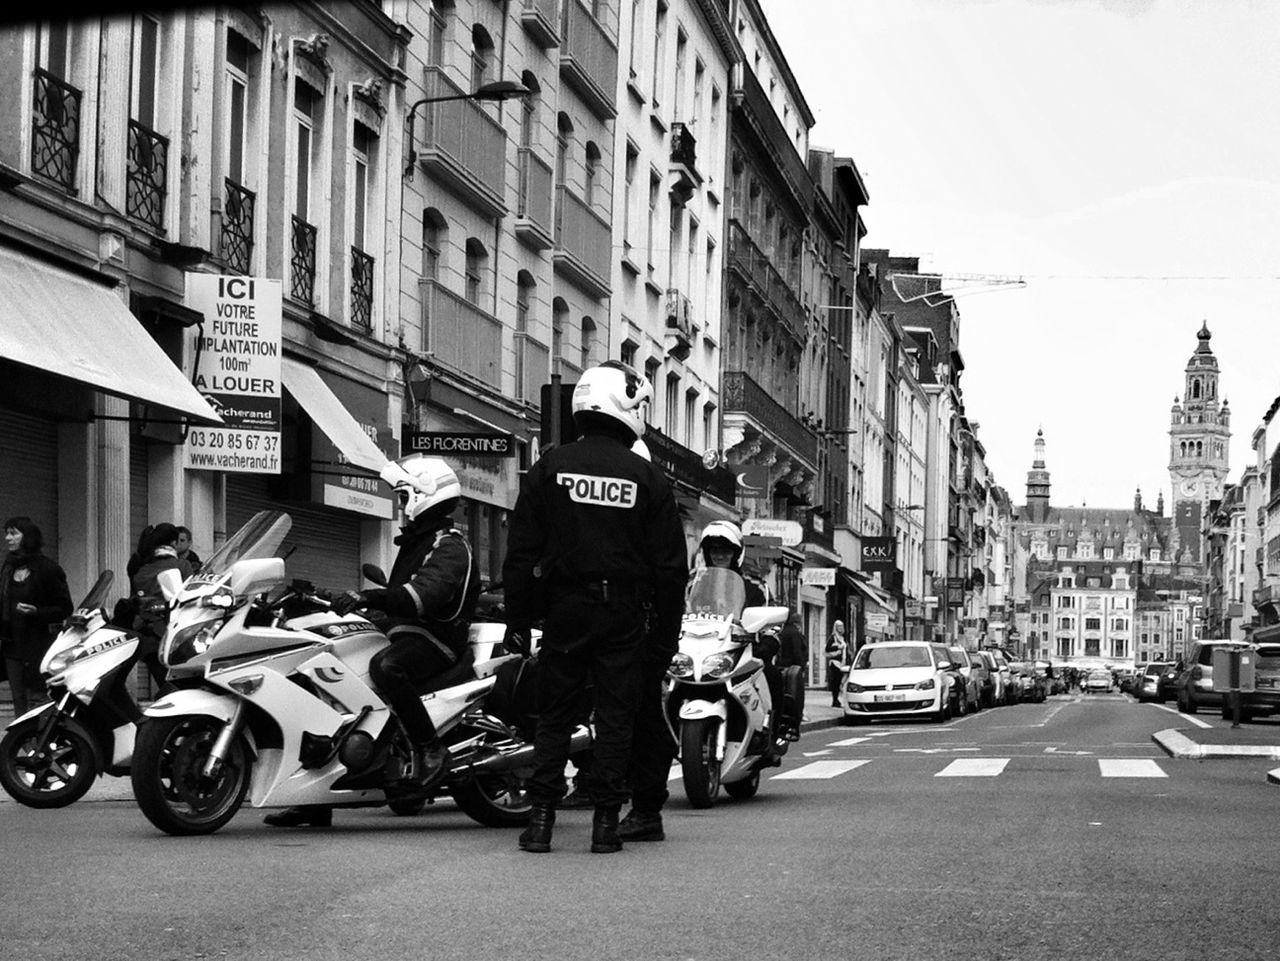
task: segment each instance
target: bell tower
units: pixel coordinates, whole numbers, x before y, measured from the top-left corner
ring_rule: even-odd
[[[1174,505],[1184,502],[1204,503],[1222,496],[1223,484],[1228,474],[1228,456],[1230,411],[1226,400],[1219,400],[1219,367],[1209,343],[1211,334],[1205,321],[1197,335],[1197,346],[1185,369],[1185,384],[1182,398],[1175,397],[1171,412],[1169,472]]]
[[[1026,496],[1027,520],[1033,523],[1043,523],[1048,519],[1050,495],[1050,476],[1045,464],[1045,443],[1042,429],[1038,429],[1036,436],[1032,469],[1027,473]]]

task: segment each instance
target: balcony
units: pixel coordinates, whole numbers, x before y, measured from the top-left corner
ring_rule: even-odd
[[[314,294],[316,274],[316,246],[317,228],[292,214],[290,273],[290,297],[310,307],[315,307]]]
[[[744,415],[788,450],[810,465],[817,465],[818,436],[802,423],[773,398],[767,390],[758,384],[746,372],[726,371],[722,376],[721,401],[725,417],[735,413]]]
[[[540,405],[540,387],[549,381],[549,364],[550,352],[548,347],[525,333],[516,333],[515,338],[516,368],[516,397],[532,405]]]
[[[1276,605],[1280,598],[1280,586],[1270,584],[1261,586],[1252,592],[1252,604],[1255,609],[1261,609],[1267,606]]]
[[[245,275],[251,274],[252,256],[254,239],[255,193],[228,178],[224,184],[224,197],[221,219],[219,250],[229,272]]]
[[[517,216],[514,227],[517,237],[534,250],[547,250],[554,245],[552,203],[553,172],[551,166],[531,148],[521,147],[518,151],[519,185]]]
[[[430,353],[433,361],[473,377],[495,390],[501,389],[502,326],[500,321],[463,297],[448,290],[433,280],[419,279],[422,312],[423,350]]]
[[[612,120],[617,114],[615,99],[618,76],[618,52],[616,44],[608,35],[602,26],[580,0],[564,0],[564,15],[562,25],[562,44],[560,50],[560,71],[565,80],[577,91],[588,107],[602,120]]]
[[[466,99],[424,105],[424,137],[417,158],[429,176],[447,186],[471,206],[489,217],[503,217],[507,212],[504,187],[506,182],[506,134],[502,126],[478,103]],[[458,96],[466,93],[437,67],[428,67],[426,71],[426,96]]]
[[[807,315],[800,301],[789,284],[773,265],[768,255],[754,243],[745,227],[737,219],[730,219],[728,266],[743,280],[748,290],[772,313],[779,323],[802,346],[807,338]]]
[[[609,222],[563,185],[556,187],[556,208],[553,261],[555,270],[566,275],[570,280],[594,297],[602,299],[610,295],[611,231]],[[576,5],[576,0],[569,0],[570,7]]]
[[[126,215],[158,231],[164,230],[164,209],[167,192],[167,166],[168,139],[135,120],[129,120],[126,180]]]
[[[519,13],[522,26],[540,48],[544,49],[559,46],[560,39],[557,27],[558,11],[560,0],[523,0]]]
[[[691,352],[694,340],[694,336],[692,303],[689,298],[676,288],[669,288],[666,292],[666,337],[674,341],[670,353],[680,361],[685,360]]]
[[[696,139],[686,124],[677,122],[672,125],[670,147],[669,169],[675,176],[670,192],[671,198],[681,206],[686,204],[703,179],[697,169],[696,160]]]
[[[374,272],[374,258],[353,245],[351,249],[352,264],[351,279],[351,326],[365,332],[372,332],[372,315]]]
[[[32,133],[32,172],[59,185],[66,190],[74,192],[79,140],[81,91],[44,70],[38,68],[34,71]]]
[[[739,63],[733,69],[736,88],[731,99],[732,104],[743,115],[749,127],[768,150],[785,181],[789,184],[797,202],[806,210],[813,208],[814,186],[805,161],[798,153],[787,131],[778,117],[768,96],[747,64]]]

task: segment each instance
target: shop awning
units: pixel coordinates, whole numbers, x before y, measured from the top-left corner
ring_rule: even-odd
[[[144,329],[113,290],[87,277],[0,245],[0,358],[88,385],[94,390],[160,407],[203,423],[221,423],[221,418]]]
[[[1255,629],[1247,640],[1252,643],[1271,643],[1280,642],[1280,624],[1275,624]]]
[[[879,588],[843,570],[841,574],[848,584],[869,600],[887,610],[891,611],[895,609],[896,605],[891,597]]]
[[[352,464],[377,474],[388,461],[388,457],[365,432],[357,421],[313,368],[286,357],[282,359],[282,374],[285,387],[321,431]]]

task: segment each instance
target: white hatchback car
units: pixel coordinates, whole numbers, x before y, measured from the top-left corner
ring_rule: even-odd
[[[953,676],[947,672],[950,655],[944,645],[921,641],[889,641],[866,645],[857,651],[843,685],[844,720],[849,723],[861,723],[876,717],[926,716],[939,721],[950,716],[950,688]]]

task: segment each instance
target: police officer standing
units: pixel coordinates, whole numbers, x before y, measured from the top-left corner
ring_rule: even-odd
[[[591,849],[594,853],[619,852],[618,811],[628,794],[627,777],[634,720],[641,689],[641,668],[648,646],[673,646],[678,635],[688,571],[683,533],[672,491],[660,469],[629,449],[642,434],[652,387],[629,366],[612,360],[584,372],[573,393],[572,411],[580,439],[545,453],[526,475],[510,522],[508,551],[503,570],[508,616],[507,646],[526,652],[530,626],[543,620],[537,687],[539,718],[535,739],[534,774],[527,784],[534,811],[518,845],[527,852],[549,852],[556,805],[565,794],[564,771],[582,689],[592,685],[595,732],[588,789],[595,805]]]

